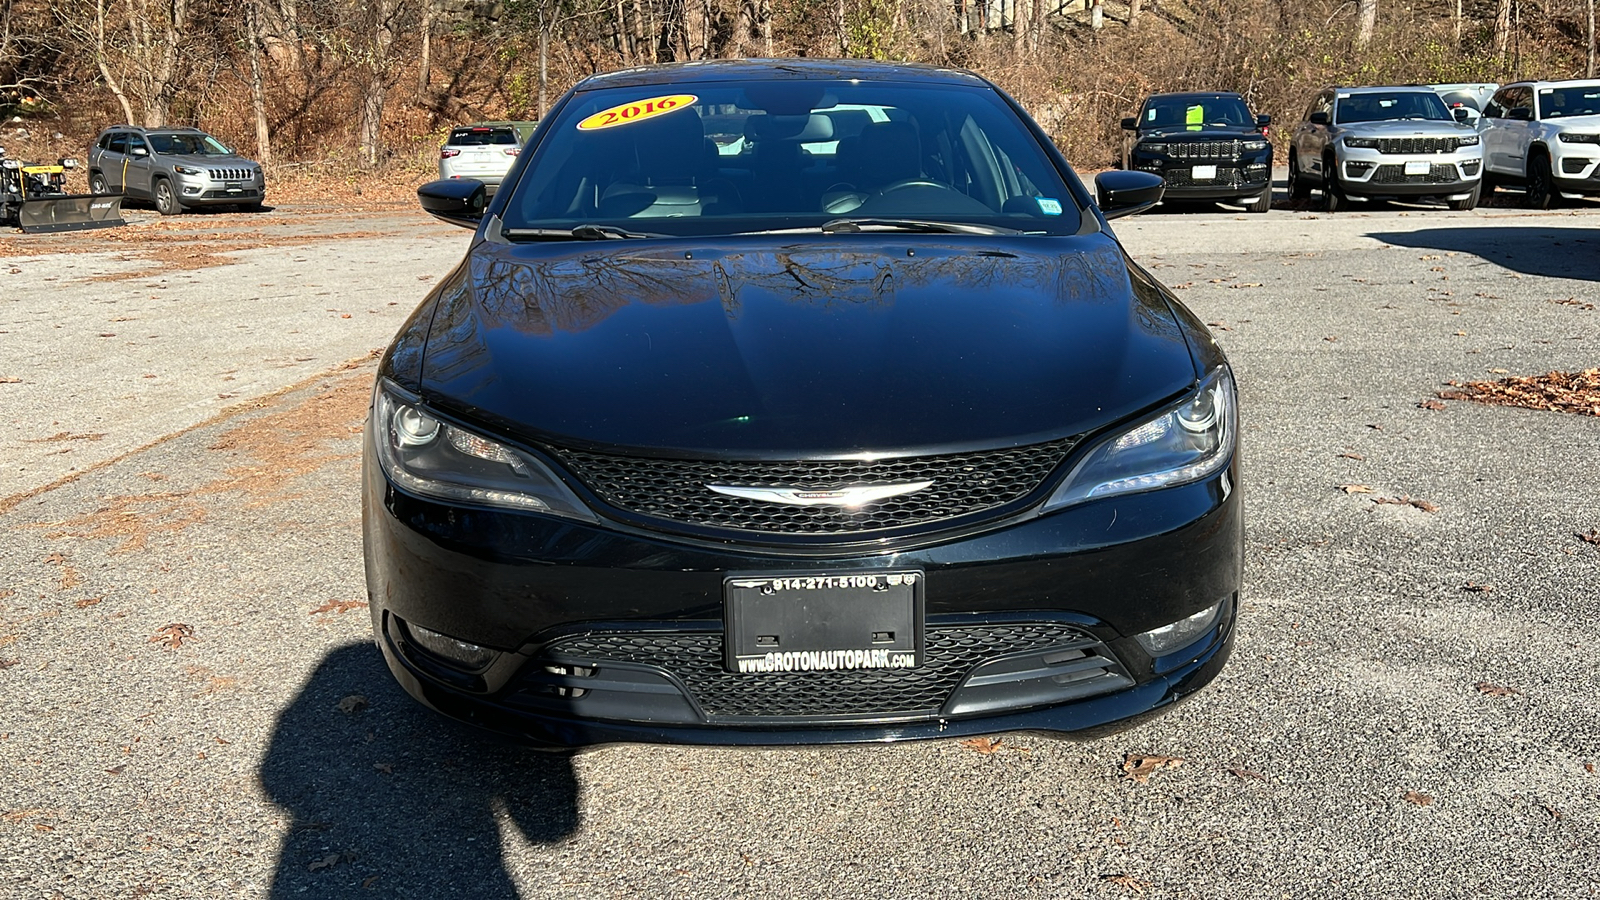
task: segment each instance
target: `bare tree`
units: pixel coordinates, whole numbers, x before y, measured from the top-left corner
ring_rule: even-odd
[[[1587,0],[1587,54],[1586,77],[1594,79],[1596,72],[1596,0]]]
[[[245,13],[245,37],[250,77],[251,102],[257,140],[256,159],[264,166],[270,164],[272,155],[269,125],[266,108],[262,53],[261,0],[249,0]]]
[[[1374,33],[1378,11],[1378,0],[1358,0],[1357,14],[1358,26],[1356,42],[1358,46],[1364,47],[1369,43]]]
[[[1503,60],[1507,54],[1511,29],[1512,11],[1513,0],[1497,0],[1494,27],[1494,44],[1497,55]]]

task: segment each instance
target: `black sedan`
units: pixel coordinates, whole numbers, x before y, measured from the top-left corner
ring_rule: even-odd
[[[368,427],[363,486],[367,579],[377,643],[396,677],[415,698],[442,713],[554,747],[630,741],[736,744],[885,741],[1027,730],[1087,736],[1122,728],[1198,690],[1219,672],[1231,648],[1242,563],[1234,377],[1205,326],[1124,253],[1105,221],[1159,202],[1161,179],[1132,171],[1100,175],[1098,206],[1040,128],[998,88],[967,71],[858,61],[710,61],[629,70],[587,79],[557,102],[491,202],[473,181],[434,182],[418,190],[425,210],[477,230],[466,256],[412,315],[381,360]]]
[[[1137,116],[1123,119],[1122,167],[1162,175],[1167,183],[1166,200],[1226,201],[1243,203],[1249,212],[1268,212],[1272,202],[1271,177],[1273,150],[1266,133],[1272,119],[1266,115],[1253,115],[1241,94],[1212,92],[1153,94],[1145,100]]]

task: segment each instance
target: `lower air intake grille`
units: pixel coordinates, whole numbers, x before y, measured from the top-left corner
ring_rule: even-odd
[[[1370,179],[1370,183],[1377,184],[1436,184],[1456,182],[1461,178],[1456,166],[1449,164],[1432,164],[1426,174],[1407,175],[1402,164],[1387,164],[1379,166]]]
[[[701,527],[776,534],[839,535],[890,529],[949,520],[1003,507],[1030,495],[1049,477],[1076,441],[1075,437],[1032,446],[950,455],[873,460],[775,461],[680,460],[622,456],[551,447],[551,451],[583,484],[614,508],[638,515]],[[904,484],[931,481],[924,489],[851,508],[835,506],[801,506],[718,494],[707,486],[794,488],[819,492],[859,486]]]
[[[1072,680],[1085,686],[1084,694],[1114,690],[1131,684],[1121,666],[1097,639],[1074,627],[1056,623],[1013,623],[963,626],[927,626],[924,662],[919,668],[827,671],[742,675],[725,671],[721,633],[598,633],[558,640],[547,648],[542,658],[565,665],[604,666],[607,661],[652,665],[669,671],[683,683],[710,721],[724,723],[757,719],[845,720],[870,717],[934,718],[974,665],[1007,653],[1049,648],[1081,652],[1104,660],[1104,667],[1077,672]],[[1098,679],[1103,685],[1097,690],[1088,684]]]

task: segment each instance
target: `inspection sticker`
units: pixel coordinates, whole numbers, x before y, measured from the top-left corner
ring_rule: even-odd
[[[1061,203],[1056,198],[1036,198],[1039,208],[1044,215],[1053,216],[1061,215],[1063,208]]]
[[[692,106],[698,99],[696,95],[669,95],[624,103],[598,112],[582,120],[576,127],[580,130],[599,130],[634,123]]]

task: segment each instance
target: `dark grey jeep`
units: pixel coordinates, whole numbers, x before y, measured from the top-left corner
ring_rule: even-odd
[[[103,130],[90,150],[88,172],[90,190],[97,194],[123,194],[129,197],[152,201],[162,215],[175,215],[190,207],[227,204],[258,210],[265,201],[265,180],[260,165],[239,155],[215,138],[198,129],[187,127],[144,128],[130,125],[115,125]]]

